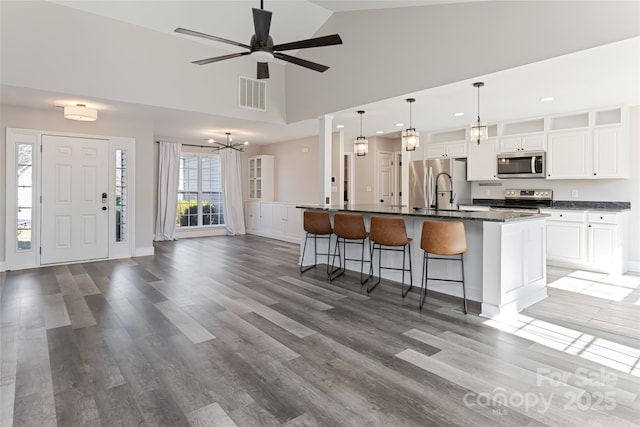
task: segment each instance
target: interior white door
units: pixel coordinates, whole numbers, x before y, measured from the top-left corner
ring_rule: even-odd
[[[393,203],[393,154],[390,152],[379,152],[378,167],[378,175],[379,179],[378,192],[378,199],[381,204],[389,205]]]
[[[42,135],[42,203],[41,264],[57,263],[106,258],[108,257],[108,158],[108,141],[104,140],[61,136]]]

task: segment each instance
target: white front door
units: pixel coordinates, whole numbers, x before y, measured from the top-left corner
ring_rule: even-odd
[[[108,212],[108,151],[109,141],[105,140],[62,136],[42,135],[42,201],[41,264],[47,264],[106,258],[108,254],[109,217]]]
[[[393,204],[393,154],[390,152],[379,152],[378,169],[379,182],[378,189],[378,198],[380,203],[387,205]]]

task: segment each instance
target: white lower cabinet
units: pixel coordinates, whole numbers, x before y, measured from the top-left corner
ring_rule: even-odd
[[[486,181],[497,180],[497,139],[488,139],[490,140],[481,141],[479,145],[475,142],[469,142],[468,148],[467,177],[467,181]]]
[[[548,209],[540,212],[549,215],[546,225],[547,229],[547,263],[554,266],[574,268],[616,274],[622,274],[628,270],[628,211],[618,212],[603,212]]]
[[[245,202],[245,218],[247,233],[295,243],[300,243],[302,232],[302,213],[300,209],[296,208],[296,204],[256,201]]]

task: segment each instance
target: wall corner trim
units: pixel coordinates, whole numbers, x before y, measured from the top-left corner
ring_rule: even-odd
[[[150,247],[135,248],[134,252],[133,257],[152,256],[154,255],[154,247],[152,246]]]

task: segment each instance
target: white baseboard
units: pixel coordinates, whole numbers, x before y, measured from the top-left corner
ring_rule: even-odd
[[[640,261],[629,261],[628,268],[629,266],[629,271],[637,273],[640,273]]]
[[[3,261],[1,262],[0,263],[0,272],[4,272],[5,270],[5,262]]]
[[[154,247],[152,246],[150,247],[135,248],[133,257],[151,256],[154,255]]]

